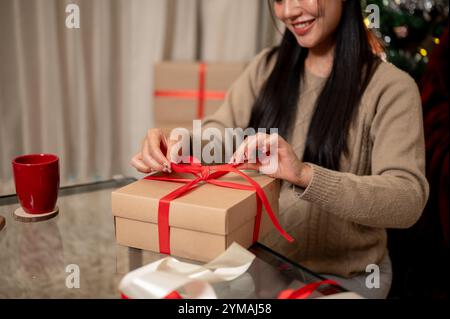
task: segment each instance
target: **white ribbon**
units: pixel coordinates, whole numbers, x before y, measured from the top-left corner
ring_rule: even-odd
[[[212,261],[204,265],[197,265],[189,263],[181,262],[172,257],[167,257],[128,273],[122,280],[119,285],[119,290],[128,297],[134,299],[159,299],[163,298],[172,292],[183,288],[185,297],[191,299],[216,299],[217,297],[210,283],[214,283],[233,280],[246,272],[254,260],[255,256],[237,243],[233,243],[225,252]]]

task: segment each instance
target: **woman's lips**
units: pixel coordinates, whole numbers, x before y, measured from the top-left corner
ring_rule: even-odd
[[[311,20],[304,21],[300,23],[294,24],[293,23],[294,32],[299,36],[303,36],[307,34],[311,29],[314,25],[316,20],[315,19],[311,19]]]

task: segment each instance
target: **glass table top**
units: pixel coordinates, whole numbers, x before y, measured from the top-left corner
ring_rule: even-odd
[[[0,298],[121,298],[118,289],[119,283],[125,274],[132,270],[167,256],[165,255],[116,245],[113,217],[111,213],[111,191],[130,183],[135,179],[124,178],[114,180],[61,188],[58,201],[59,214],[50,220],[33,223],[26,223],[14,220],[13,211],[19,206],[15,195],[0,197],[0,214],[6,221],[4,229],[0,231]],[[233,281],[214,284],[214,288],[219,298],[230,298],[267,299],[276,298],[280,291],[288,288],[297,289],[305,284],[323,280],[323,278],[288,260],[260,244],[255,244],[249,250],[257,256],[248,271]],[[333,286],[325,286],[312,295],[317,297],[345,291]],[[79,288],[73,286],[72,277],[75,271],[79,273]]]

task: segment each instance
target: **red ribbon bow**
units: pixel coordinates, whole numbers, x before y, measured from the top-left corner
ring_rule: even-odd
[[[272,222],[281,235],[290,242],[293,242],[293,238],[282,228],[277,219],[262,188],[254,180],[244,173],[236,168],[236,165],[229,164],[213,166],[203,166],[198,163],[193,163],[191,158],[191,164],[171,164],[172,171],[178,173],[189,173],[193,175],[194,179],[179,178],[168,176],[148,176],[144,178],[148,180],[167,181],[186,184],[159,199],[158,216],[159,249],[162,254],[170,254],[170,235],[169,216],[170,202],[175,199],[185,195],[199,186],[202,182],[228,188],[255,191],[257,195],[257,212],[254,225],[253,242],[258,241],[262,211],[263,205]],[[221,177],[231,172],[238,174],[246,180],[252,185],[247,185],[218,180]]]

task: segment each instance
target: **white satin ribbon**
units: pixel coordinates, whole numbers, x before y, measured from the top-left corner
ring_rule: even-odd
[[[217,297],[210,283],[214,283],[233,280],[246,272],[251,265],[256,256],[236,243],[233,243],[225,252],[212,261],[204,265],[197,265],[189,263],[181,262],[172,257],[167,257],[128,273],[122,280],[119,285],[119,290],[128,297],[134,299],[159,299],[163,298],[172,292],[183,288],[185,297],[191,299],[215,299]]]

